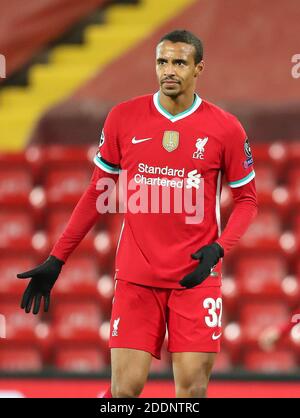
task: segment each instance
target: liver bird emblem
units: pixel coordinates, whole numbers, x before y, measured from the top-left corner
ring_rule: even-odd
[[[204,147],[206,144],[208,140],[208,137],[204,137],[206,138],[198,138],[196,141],[196,146],[197,150],[199,153],[203,153],[204,151]]]

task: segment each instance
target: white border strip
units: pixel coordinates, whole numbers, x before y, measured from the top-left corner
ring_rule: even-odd
[[[176,115],[171,115],[164,111],[160,104],[159,103],[159,92],[156,92],[153,96],[153,101],[155,106],[159,113],[160,113],[172,122],[175,122],[184,118],[190,115],[196,111],[202,103],[202,99],[196,94],[196,98],[194,103],[191,108],[188,112],[181,112],[180,114]]]
[[[99,168],[108,173],[113,174],[119,174],[119,170],[118,169],[112,170],[114,169],[110,169],[105,165],[101,163],[101,160],[95,156],[93,160],[93,161]]]
[[[228,185],[232,188],[236,188],[244,185],[248,183],[255,177],[255,174],[254,169],[251,173],[244,178],[240,180],[233,182],[230,183],[229,181]],[[232,183],[234,184],[231,184]]]

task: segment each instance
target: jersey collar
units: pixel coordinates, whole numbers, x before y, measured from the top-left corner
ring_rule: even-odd
[[[202,100],[195,92],[194,97],[194,101],[190,108],[176,115],[173,115],[169,113],[166,109],[164,109],[160,103],[159,98],[160,93],[158,90],[153,96],[153,101],[156,108],[159,112],[160,113],[172,122],[175,122],[188,116],[195,112],[201,104]]]

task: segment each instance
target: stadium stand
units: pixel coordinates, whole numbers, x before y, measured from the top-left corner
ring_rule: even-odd
[[[26,6],[26,8],[20,8],[20,3],[16,0],[11,0],[8,8],[5,1],[0,2],[2,12],[0,18],[0,49],[7,59],[7,74],[10,76],[44,47],[64,33],[84,16],[89,14],[98,7],[109,2],[106,0],[90,0],[84,3],[79,1],[57,0],[47,0],[42,3],[37,0],[32,0]]]
[[[79,348],[61,347],[57,348],[55,354],[55,358],[54,363],[58,371],[82,373],[94,372],[101,371],[102,368],[106,366],[104,357],[100,350],[93,346],[91,347]]]
[[[5,170],[17,156],[8,154],[0,159],[0,172],[5,173],[0,199],[4,204],[0,211],[1,223],[0,243],[1,247],[0,266],[1,271],[0,292],[1,313],[6,315],[8,323],[8,334],[7,343],[17,343],[32,360],[24,367],[36,370],[40,367],[40,361],[63,370],[74,370],[78,364],[79,370],[104,369],[108,366],[107,325],[109,320],[114,287],[113,276],[114,253],[122,221],[122,215],[105,215],[101,221],[87,237],[65,266],[60,279],[54,289],[54,302],[50,315],[27,316],[18,307],[26,282],[15,279],[16,272],[24,271],[43,259],[46,253],[37,251],[32,238],[38,233],[45,233],[48,251],[58,236],[82,190],[90,169],[89,152],[81,147],[68,147],[50,146],[35,151],[47,164],[49,170],[44,171],[44,164],[38,165],[34,159],[31,165],[28,152],[24,152],[23,158],[18,157],[25,168]],[[292,254],[295,262],[289,264],[286,250],[279,245],[280,237],[289,225],[280,215],[271,193],[262,208],[253,229],[248,235],[251,239],[251,256],[243,241],[235,251],[236,263],[231,267],[229,259],[224,268],[235,280],[224,274],[224,312],[223,325],[225,330],[223,340],[224,351],[216,365],[216,371],[225,371],[236,365],[264,370],[276,365],[277,352],[274,353],[274,362],[267,362],[263,353],[258,353],[257,340],[261,329],[274,322],[281,324],[285,322],[299,301],[300,287],[300,268],[296,261],[296,252]],[[286,349],[282,370],[287,370],[295,364],[298,354],[292,354],[291,343]],[[36,208],[33,202],[27,200],[27,196],[38,187],[45,198],[45,204]],[[64,183],[68,172],[81,183],[81,174],[85,172],[82,187],[70,186],[74,194],[70,195]],[[167,370],[171,358],[164,347],[162,363],[154,362],[153,371]],[[59,181],[54,182],[61,194],[53,200],[50,178],[52,173],[61,175],[61,169],[63,174]],[[43,341],[39,335],[38,326],[46,323],[51,332]],[[21,366],[17,349],[8,359],[8,367],[14,360],[17,368]],[[295,235],[299,236],[299,213],[290,220],[295,224]],[[257,171],[256,183],[264,182],[265,170]],[[286,176],[281,179],[289,190],[290,171],[285,170]],[[273,188],[279,183],[276,174],[271,181]],[[36,343],[35,351],[29,351],[31,343]],[[288,148],[287,153],[295,147],[292,143]],[[65,345],[69,350],[63,354]],[[17,182],[20,177],[22,186]],[[247,352],[242,349],[246,344]],[[5,358],[9,355],[1,352]]]
[[[41,372],[43,368],[43,363],[42,358],[39,351],[37,349],[29,347],[22,348],[0,348],[0,371],[23,372],[30,371]]]
[[[140,3],[132,4],[113,4],[105,12],[105,24],[89,25],[85,31],[83,42],[75,45],[58,45],[49,52],[49,60],[45,63],[35,63],[29,70],[28,80],[29,84],[25,87],[8,87],[1,92],[0,101],[2,108],[0,116],[0,128],[6,149],[16,150],[24,144],[41,115],[51,106],[68,96],[83,83],[135,44],[139,42],[165,20],[177,14],[193,0],[175,0],[162,2],[158,0],[145,0]],[[54,32],[58,36],[73,22],[95,8],[110,2],[102,0],[95,0],[82,5],[80,1],[74,5],[65,0],[63,4],[55,0],[48,0],[43,6],[41,10],[37,10],[39,2],[33,1],[32,10],[28,9],[28,23],[27,32],[17,35],[25,37],[26,45],[31,45],[21,57],[23,49],[16,56],[16,65],[19,65],[44,44],[54,37]],[[45,17],[39,21],[39,29],[34,32],[30,23],[41,16]],[[16,20],[20,19],[19,13],[14,6],[7,17],[13,16]],[[53,18],[59,14],[61,20],[57,26],[53,24]],[[9,47],[4,41],[3,49],[6,53]],[[6,42],[12,42],[12,38],[5,36]],[[118,39],[122,32],[122,42]],[[133,24],[138,21],[139,25]]]
[[[249,371],[263,372],[267,373],[282,372],[293,372],[297,366],[297,359],[294,353],[287,351],[279,350],[274,353],[268,353],[257,351],[251,351],[245,354],[244,363],[246,367]]]

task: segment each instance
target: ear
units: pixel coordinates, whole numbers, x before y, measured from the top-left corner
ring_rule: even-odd
[[[197,65],[196,63],[194,77],[198,77],[204,69],[204,62],[202,59]]]

